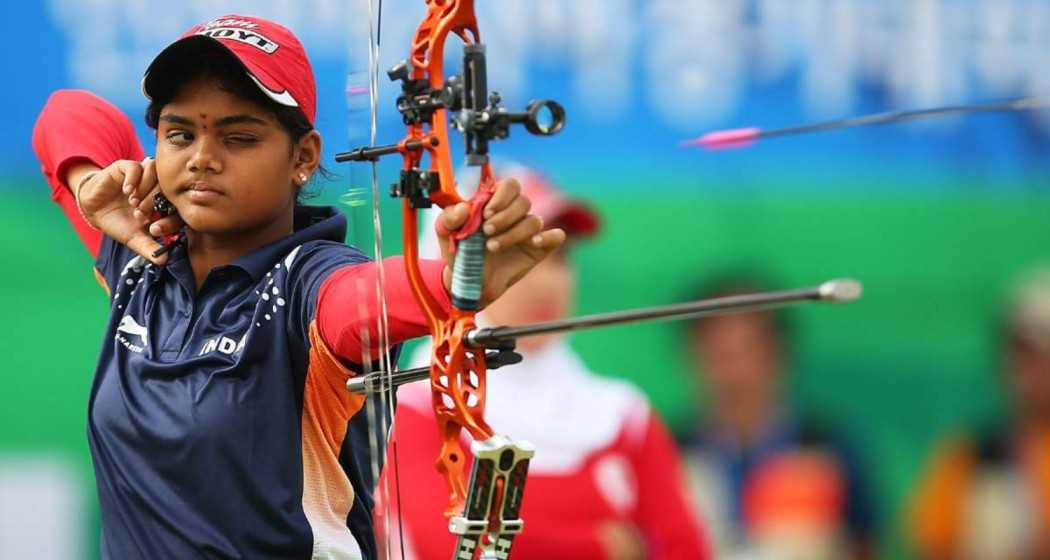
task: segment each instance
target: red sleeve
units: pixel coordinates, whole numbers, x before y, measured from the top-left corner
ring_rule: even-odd
[[[80,215],[72,192],[63,178],[72,164],[88,161],[102,168],[119,159],[142,160],[144,154],[131,122],[121,111],[106,101],[85,90],[59,90],[51,95],[36,122],[33,130],[32,145],[50,187],[52,199],[61,207],[81,241],[93,256],[97,256],[102,234],[90,227]]]
[[[368,355],[374,356],[378,348],[377,321],[379,310],[375,287],[380,266],[373,262],[348,266],[335,271],[325,279],[319,290],[316,313],[316,319],[322,338],[331,351],[341,358],[354,363],[361,363],[364,349],[364,336],[368,337]],[[386,281],[387,313],[391,345],[413,338],[429,334],[429,325],[411,290],[403,258],[399,256],[382,260],[382,268]],[[437,299],[442,308],[447,312],[451,305],[443,281],[444,262],[425,260],[420,262],[422,275],[427,288]]]
[[[644,535],[648,548],[648,558],[653,560],[694,558],[699,559],[713,558],[707,538],[699,521],[690,506],[680,457],[667,429],[659,417],[650,413],[647,432],[638,453],[632,457],[639,480],[639,503],[635,522]]]

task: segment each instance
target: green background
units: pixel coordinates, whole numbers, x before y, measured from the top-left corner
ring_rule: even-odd
[[[784,189],[764,189],[791,195],[709,193],[704,190],[619,188],[615,185],[565,184],[570,191],[607,194],[591,200],[605,220],[602,236],[578,247],[573,256],[579,275],[579,313],[589,313],[676,301],[699,280],[726,267],[745,265],[768,271],[787,287],[809,285],[834,277],[851,276],[864,281],[865,298],[850,306],[807,305],[793,310],[796,327],[795,368],[789,385],[800,407],[835,419],[854,439],[868,461],[885,517],[885,550],[893,557],[907,557],[901,539],[901,507],[936,437],[1000,412],[994,321],[1005,290],[1016,274],[1050,258],[1050,194],[1037,194],[1040,181],[1010,186],[1002,197],[961,183],[942,189],[910,188],[906,180],[895,180],[891,193],[882,181],[855,181],[837,195],[833,185],[816,188],[785,182]],[[97,517],[85,431],[87,399],[108,304],[92,276],[91,261],[49,196],[43,179],[29,178],[0,185],[0,251],[4,264],[0,292],[4,314],[5,399],[0,410],[0,455],[42,454],[62,459],[81,473],[86,517],[85,558],[95,555]],[[689,372],[677,323],[612,328],[576,334],[571,340],[594,371],[631,380],[644,389],[677,434],[687,433],[697,412],[698,386]],[[397,252],[396,206],[385,206],[387,254]],[[352,230],[367,239],[367,209],[351,210]]]

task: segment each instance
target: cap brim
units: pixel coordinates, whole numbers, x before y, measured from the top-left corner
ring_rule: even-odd
[[[237,56],[229,49],[213,38],[201,35],[192,35],[180,39],[170,44],[153,59],[145,71],[142,83],[142,92],[149,99],[154,99],[156,95],[165,85],[163,80],[171,75],[171,71],[179,62],[184,60],[188,57],[195,57],[211,55],[226,56],[237,63],[247,73],[247,69]]]
[[[601,224],[597,214],[590,208],[580,203],[567,201],[555,210],[550,217],[545,219],[547,227],[555,227],[563,229],[569,236],[585,237],[594,235],[600,230]]]
[[[224,56],[235,62],[266,96],[281,105],[299,107],[298,103],[286,92],[278,93],[268,87],[265,82],[274,82],[272,77],[258,69],[254,71],[232,50],[220,41],[205,35],[190,35],[174,42],[159,53],[146,69],[142,83],[142,92],[147,98],[152,100],[158,91],[165,87],[164,78],[171,75],[171,70],[188,57]]]

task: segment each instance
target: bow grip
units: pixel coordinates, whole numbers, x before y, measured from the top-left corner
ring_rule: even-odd
[[[454,307],[466,311],[476,311],[480,309],[487,237],[482,230],[483,210],[494,192],[494,181],[491,176],[491,169],[487,165],[483,167],[481,183],[475,196],[471,201],[471,213],[466,223],[454,234],[449,237],[454,257],[452,270],[451,301]]]

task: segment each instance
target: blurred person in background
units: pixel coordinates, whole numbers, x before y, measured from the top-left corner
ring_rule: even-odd
[[[919,555],[925,559],[1030,560],[1050,558],[1050,267],[1044,267],[1021,279],[1011,292],[1001,329],[1003,381],[1009,409],[1004,418],[981,430],[947,439],[935,452],[922,479],[913,504],[910,532]]]
[[[698,511],[710,534],[719,558],[831,559],[875,557],[876,521],[860,462],[854,453],[820,423],[801,416],[789,400],[785,390],[790,348],[784,315],[765,311],[701,318],[687,324],[686,345],[708,405],[685,451]],[[767,286],[750,275],[730,274],[710,282],[695,293],[694,298],[711,298],[763,291]]]
[[[488,375],[487,418],[494,429],[532,443],[537,451],[530,465],[521,514],[526,529],[514,540],[514,560],[538,559],[611,560],[708,558],[705,537],[690,506],[678,451],[666,427],[642,393],[624,381],[605,378],[591,371],[560,334],[521,338],[516,349],[526,358],[520,365],[507,366]],[[479,316],[483,325],[519,325],[569,317],[575,302],[576,274],[570,259],[571,246],[599,231],[599,218],[591,208],[567,198],[535,171],[519,166],[496,168],[497,176],[519,177],[524,193],[533,203],[532,212],[544,219],[545,227],[561,227],[567,232],[568,247],[552,255]],[[434,426],[429,384],[420,383],[400,388],[394,430],[397,434],[398,473],[401,489],[411,489],[411,500],[401,499],[401,520],[408,558],[448,558],[455,544],[442,514],[449,496],[432,465],[441,444]],[[429,362],[429,348],[420,348],[415,357],[420,365]]]

